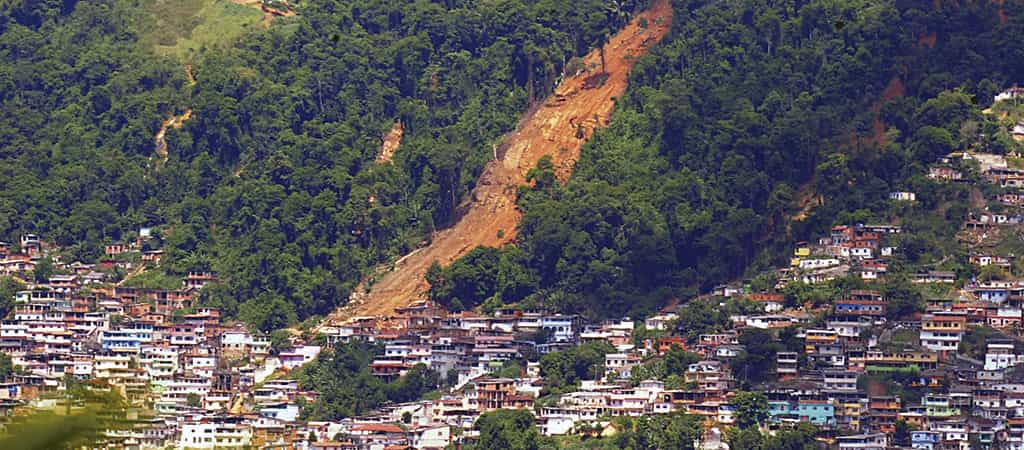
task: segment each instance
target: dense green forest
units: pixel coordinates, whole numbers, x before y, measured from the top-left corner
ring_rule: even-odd
[[[447,268],[434,267],[429,274],[432,298],[457,309],[482,305],[487,309],[515,302],[602,317],[650,312],[668,302],[780,263],[790,243],[811,238],[835,224],[891,218],[889,191],[916,190],[924,212],[966,192],[941,188],[925,178],[926,166],[955,148],[980,147],[996,153],[1006,152],[1006,137],[977,116],[999,90],[1019,82],[1024,72],[1024,49],[1018,43],[1024,27],[1024,9],[1019,2],[1005,2],[1006,23],[1000,23],[994,2],[843,1],[823,0],[716,2],[677,0],[672,33],[634,68],[628,93],[619,101],[611,126],[589,141],[569,183],[538,183],[521,191],[520,204],[525,212],[515,248],[479,249]],[[919,214],[904,223],[917,237],[905,243],[909,259],[922,257],[961,221],[963,205],[945,211],[951,218],[945,224],[923,223]],[[550,166],[538,165],[535,179],[550,179]]]
[[[452,221],[456,206],[472,186],[498,137],[513,128],[521,112],[555,86],[565,63],[601,42],[645,2],[522,0],[455,1],[323,0],[299,3],[298,17],[279,19],[267,30],[253,29],[232,46],[202,48],[187,61],[159,55],[144,44],[152,18],[139,12],[150,0],[45,1],[17,0],[0,4],[0,103],[6,113],[0,119],[0,240],[15,241],[23,232],[34,232],[68,249],[66,259],[91,261],[100,256],[103,242],[131,238],[139,225],[155,226],[172,275],[200,268],[219,272],[227,282],[204,292],[203,301],[268,331],[330,310],[344,299],[371,266],[412,250],[436,228]],[[393,164],[374,164],[383,134],[396,120],[403,123],[407,133]],[[188,110],[193,112],[182,128],[167,130],[167,160],[155,154],[155,135],[164,119]],[[186,62],[196,82],[185,75]]]
[[[152,18],[137,11],[147,0],[53,1],[15,0],[0,5],[0,183],[0,240],[14,241],[23,232],[36,232],[67,248],[67,259],[96,260],[105,241],[130,238],[138,226],[155,225],[171,276],[200,268],[220,272],[226,282],[204,290],[202,301],[268,331],[333,309],[374,265],[411,250],[452,219],[498,139],[533,101],[551,90],[569,59],[600,43],[646,2],[520,0],[458,1],[320,1],[299,3],[299,17],[278,20],[268,29],[252,29],[233,45],[204,47],[186,61],[157,53],[142,43]],[[778,263],[787,243],[809,238],[836,222],[883,218],[888,190],[915,189],[925,208],[949,199],[922,176],[923,168],[940,154],[972,144],[1003,152],[1003,141],[975,113],[998,91],[1021,80],[1024,51],[1017,42],[1024,25],[1024,7],[1008,1],[1001,24],[993,2],[924,2],[897,0],[808,0],[721,2],[676,0],[673,30],[663,43],[638,62],[609,129],[595,134],[567,185],[554,184],[550,164],[540,164],[519,199],[525,214],[516,245],[503,249],[479,249],[450,267],[430,270],[431,297],[456,309],[520,303],[597,316],[648,312],[666,302]],[[406,136],[392,165],[374,163],[384,133],[397,120],[406,126]],[[188,110],[193,113],[180,129],[167,130],[168,159],[156,155],[154,137],[163,120]],[[926,241],[907,242],[911,257],[928,253]]]

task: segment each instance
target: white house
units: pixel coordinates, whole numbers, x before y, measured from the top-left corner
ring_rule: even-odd
[[[889,199],[896,201],[905,201],[912,202],[916,201],[916,195],[914,192],[896,191],[889,194]]]

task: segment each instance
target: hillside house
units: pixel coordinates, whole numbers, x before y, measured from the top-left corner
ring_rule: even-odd
[[[927,349],[940,352],[955,352],[966,328],[967,319],[963,314],[942,312],[924,315],[921,322],[920,341],[922,346]]]
[[[844,299],[835,301],[833,308],[833,314],[836,316],[852,316],[857,317],[861,316],[876,317],[884,317],[886,312],[886,302],[879,300]]]
[[[648,318],[643,321],[647,330],[666,330],[671,323],[679,317],[675,312],[668,312],[655,315]]]
[[[1014,86],[1003,91],[996,95],[993,99],[993,103],[996,103],[1004,101],[1016,100],[1024,98],[1024,88]]]
[[[916,202],[916,194],[913,192],[899,191],[889,193],[889,200],[897,201]]]
[[[765,313],[774,313],[782,311],[785,303],[783,294],[779,293],[754,293],[749,295],[750,300],[756,303],[763,305]]]
[[[104,246],[104,254],[109,257],[111,257],[125,253],[126,253],[131,249],[127,244],[116,242]]]
[[[916,273],[911,281],[914,283],[955,283],[956,279],[956,275],[955,272],[949,271],[922,271]]]
[[[215,273],[207,271],[189,271],[183,282],[185,289],[189,289],[198,290],[210,283],[218,281]]]
[[[0,274],[5,275],[19,275],[28,273],[34,271],[36,263],[32,260],[30,256],[17,254],[13,255],[8,255],[8,257],[0,261]]]
[[[998,255],[982,254],[973,254],[969,256],[969,262],[980,267],[984,267],[989,265],[993,265],[1005,268],[1009,268],[1011,266],[1011,262],[1009,258],[1003,257]]]
[[[142,252],[142,260],[146,262],[159,263],[162,259],[164,254],[164,250],[149,250]]]
[[[960,172],[950,167],[944,166],[934,166],[929,168],[928,178],[941,181],[959,181],[963,180],[963,174]]]
[[[20,245],[21,252],[31,257],[39,255],[42,250],[42,242],[40,238],[37,234],[25,234],[21,236]]]

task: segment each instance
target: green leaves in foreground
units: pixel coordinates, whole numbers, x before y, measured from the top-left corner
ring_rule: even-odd
[[[69,410],[63,409],[32,412],[27,415],[14,417],[0,436],[0,449],[37,450],[70,449],[86,446],[96,446],[102,444],[105,431],[128,429],[127,406],[117,393],[98,386],[90,387],[69,383],[73,407]]]

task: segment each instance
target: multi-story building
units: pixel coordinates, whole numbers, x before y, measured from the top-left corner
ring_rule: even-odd
[[[922,316],[920,337],[921,345],[927,349],[939,352],[956,352],[966,326],[966,318],[963,314],[944,312],[931,313]]]

